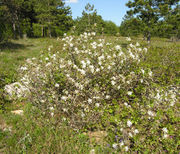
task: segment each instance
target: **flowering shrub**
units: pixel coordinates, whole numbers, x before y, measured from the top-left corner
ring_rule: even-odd
[[[119,45],[108,42],[104,39],[97,39],[94,33],[84,33],[78,37],[72,36],[65,36],[62,40],[64,44],[61,51],[54,51],[51,45],[46,53],[45,51],[39,59],[28,59],[26,65],[20,68],[21,84],[29,89],[30,92],[29,99],[32,103],[40,108],[46,114],[65,122],[74,129],[84,131],[100,129],[108,131],[109,134],[107,138],[111,143],[114,150],[127,151],[141,151],[148,149],[157,152],[157,146],[160,150],[171,151],[173,144],[175,150],[177,148],[176,139],[176,129],[175,125],[177,122],[177,98],[178,90],[177,86],[162,87],[154,82],[154,74],[150,69],[142,67],[140,63],[145,57],[147,52],[147,48],[142,48],[139,43],[127,45],[126,50]],[[127,41],[132,41],[128,37]]]

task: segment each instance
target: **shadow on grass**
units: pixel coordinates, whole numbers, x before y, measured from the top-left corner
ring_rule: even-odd
[[[124,48],[126,48],[128,44],[129,43],[123,43],[120,45]]]
[[[33,46],[34,45],[29,44],[31,45],[27,45],[11,42],[2,42],[4,43],[0,43],[0,52],[18,52],[17,48],[18,49],[24,49],[28,47]]]

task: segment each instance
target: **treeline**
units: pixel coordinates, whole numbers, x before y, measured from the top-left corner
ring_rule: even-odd
[[[120,30],[120,34],[124,36],[132,36],[143,35],[149,42],[152,36],[164,37],[168,38],[173,37],[177,39],[180,39],[180,1],[178,0],[131,0],[126,4],[129,9],[129,10],[125,16],[123,22],[121,23]]]
[[[61,36],[65,33],[73,31],[74,34],[78,35],[86,31],[94,31],[100,35],[110,35],[133,36],[137,36],[141,35],[149,41],[152,36],[165,37],[169,38],[172,37],[180,38],[180,5],[179,0],[131,0],[126,4],[129,10],[125,16],[123,21],[119,27],[111,21],[105,21],[101,16],[97,14],[97,11],[94,7],[94,5],[87,4],[81,16],[74,20],[72,19],[71,12],[71,8],[65,5],[65,0],[0,0],[0,41],[5,40],[9,38],[22,38],[23,36],[32,37],[54,37]]]
[[[61,36],[65,33],[69,32],[73,30],[75,34],[79,34],[85,31],[91,31],[93,30],[99,34],[105,34],[114,35],[118,33],[119,29],[116,24],[111,21],[104,21],[101,16],[96,13],[98,12],[94,9],[94,5],[87,4],[83,12],[82,13],[82,17],[78,17],[77,19],[73,20],[71,15],[71,11],[70,7],[66,6],[64,0],[1,0],[0,3],[0,41],[5,40],[11,38],[15,39],[25,37],[54,37]]]
[[[90,5],[89,2],[85,7],[85,8],[82,13],[82,16],[75,19],[74,24],[74,33],[77,34],[81,34],[83,32],[93,31],[97,33],[98,34],[112,35],[116,35],[119,31],[119,27],[114,23],[111,21],[107,21],[103,20],[101,16],[97,14],[97,10],[94,7],[94,5]]]
[[[63,33],[67,31],[71,28],[73,24],[73,20],[72,20],[70,7],[66,7],[64,2],[61,0],[1,0],[0,3],[0,40],[8,38],[14,38],[23,37],[23,35],[27,35],[29,37],[44,37],[49,36],[49,37],[62,35]]]

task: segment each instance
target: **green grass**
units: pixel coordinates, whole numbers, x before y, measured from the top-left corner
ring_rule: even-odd
[[[55,44],[56,40],[55,39],[39,38],[41,39],[37,39],[17,40],[11,40],[10,42],[2,43],[0,45],[0,60],[1,58],[0,65],[0,71],[5,71],[7,72],[13,70],[15,71],[19,65],[23,64],[27,58],[37,57],[40,56],[40,51],[44,50],[45,48],[46,50],[49,45]]]
[[[100,145],[90,143],[90,140],[87,135],[75,131],[69,128],[64,124],[60,124],[56,122],[56,119],[52,118],[48,118],[39,110],[31,105],[31,103],[25,102],[3,102],[4,100],[2,96],[2,89],[5,85],[16,81],[18,77],[17,70],[18,66],[22,65],[28,57],[29,58],[36,57],[40,56],[40,51],[46,50],[49,45],[54,45],[57,52],[62,44],[54,39],[41,38],[43,39],[12,40],[11,42],[0,44],[0,112],[0,125],[12,126],[12,131],[3,131],[0,126],[0,153],[69,153],[88,153],[92,149],[96,149],[96,153],[112,153],[113,151],[107,147],[103,147]],[[180,42],[171,42],[167,39],[153,38],[147,56],[141,65],[145,65],[150,68],[155,72],[157,81],[161,84],[179,84],[179,61],[180,57],[179,53],[180,49]],[[126,47],[127,43],[126,38],[112,37],[106,37],[106,39],[114,43],[119,44],[123,47]],[[10,111],[15,109],[23,109],[25,112],[23,116],[13,115]],[[134,40],[145,45],[148,45],[143,40],[138,38],[134,38]]]
[[[13,40],[4,43],[0,43],[0,113],[3,106],[5,104],[1,101],[3,100],[2,95],[2,88],[7,84],[9,84],[15,82],[18,78],[18,73],[17,71],[18,67],[24,64],[26,59],[29,58],[36,57],[40,56],[42,50],[47,50],[48,46],[52,45],[52,44],[57,47],[58,43],[55,39],[44,38],[40,38],[38,39],[29,39]]]

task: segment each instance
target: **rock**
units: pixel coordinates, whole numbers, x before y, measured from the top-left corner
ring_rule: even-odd
[[[107,136],[107,132],[103,131],[98,131],[94,132],[89,132],[87,133],[90,139],[91,144],[93,142],[95,142],[99,144],[103,144],[104,141],[103,141],[106,136]]]
[[[95,149],[92,149],[89,154],[95,154]]]
[[[25,86],[18,82],[16,82],[5,86],[4,88],[5,92],[11,101],[12,100],[17,99],[17,98],[26,97],[28,95],[29,91],[29,89]]]
[[[15,110],[13,111],[10,112],[17,115],[23,115],[23,112],[25,111],[21,110]]]

